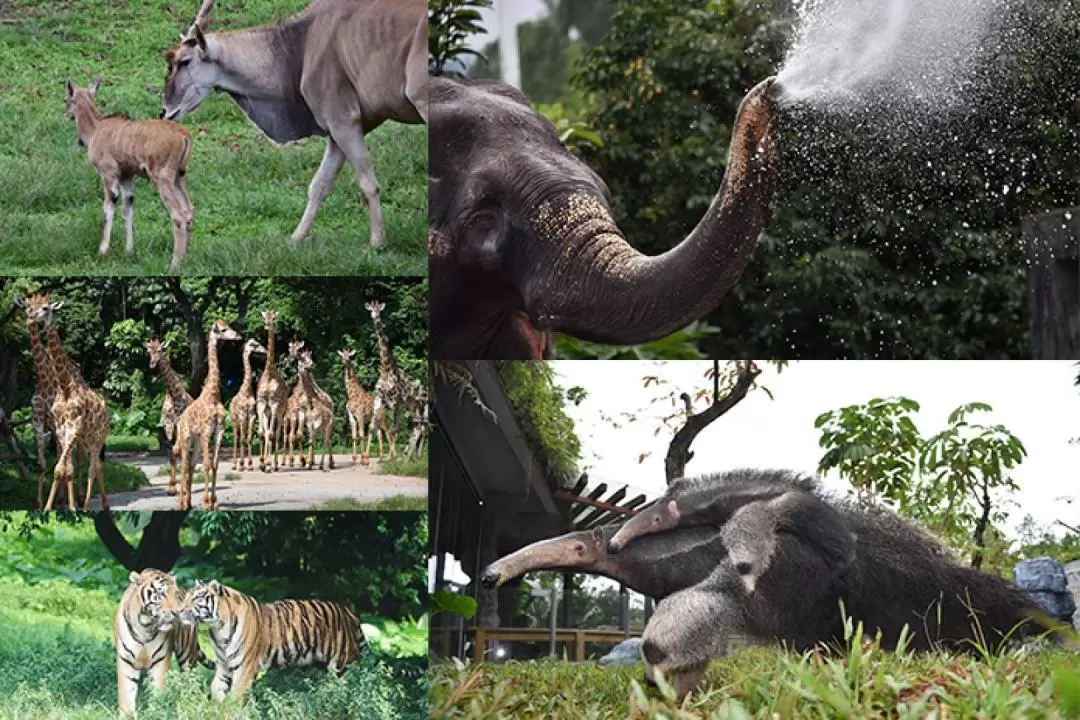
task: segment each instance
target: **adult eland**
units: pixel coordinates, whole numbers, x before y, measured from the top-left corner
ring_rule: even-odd
[[[168,64],[161,117],[178,121],[195,109],[214,89],[227,92],[256,126],[277,145],[312,136],[327,136],[328,140],[323,159],[310,184],[306,209],[291,238],[300,242],[310,230],[319,206],[332,190],[336,178],[346,158],[353,167],[370,215],[372,247],[385,244],[378,184],[364,136],[388,119],[415,125],[427,122],[427,20],[425,0],[315,0],[297,15],[278,25],[223,32],[208,32],[214,0],[203,0],[194,22],[178,44],[163,53]]]

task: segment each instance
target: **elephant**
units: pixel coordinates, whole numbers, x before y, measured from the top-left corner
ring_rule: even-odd
[[[697,685],[711,659],[729,655],[736,641],[758,644],[782,642],[801,652],[824,643],[844,643],[845,616],[862,623],[869,638],[879,632],[882,648],[896,648],[904,626],[908,626],[907,646],[918,651],[971,649],[976,642],[994,650],[1010,637],[1026,637],[1048,623],[1027,594],[1004,579],[957,564],[930,533],[886,509],[868,509],[853,502],[829,498],[805,477],[781,471],[740,470],[703,483],[745,499],[745,508],[783,496],[788,503],[812,492],[815,497],[793,515],[808,520],[811,513],[836,515],[821,523],[795,522],[780,530],[767,515],[768,526],[750,535],[773,533],[761,556],[752,558],[754,582],[746,583],[741,563],[725,546],[725,526],[680,525],[651,534],[640,535],[613,554],[607,550],[622,523],[576,532],[531,544],[491,564],[481,573],[480,582],[492,588],[531,570],[572,569],[606,576],[659,601],[641,639],[647,679],[662,671],[682,698]],[[727,524],[736,522],[744,513],[734,512]]]
[[[501,82],[433,78],[428,90],[431,112],[429,144],[429,253],[431,354],[437,360],[500,359],[549,359],[554,357],[553,332],[562,332],[581,339],[616,345],[634,345],[666,336],[713,310],[740,277],[769,218],[778,176],[773,128],[781,90],[774,77],[757,84],[742,100],[733,126],[728,163],[721,187],[701,221],[679,245],[656,257],[643,256],[628,243],[612,218],[609,189],[600,177],[564,147],[553,125],[531,107],[523,93]]]

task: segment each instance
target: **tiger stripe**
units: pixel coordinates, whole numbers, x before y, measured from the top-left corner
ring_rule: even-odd
[[[144,671],[149,674],[155,687],[159,689],[163,688],[171,657],[174,653],[181,668],[188,668],[200,664],[210,666],[209,660],[198,646],[197,626],[184,626],[176,622],[176,612],[185,592],[178,588],[172,575],[155,569],[149,569],[139,573],[130,573],[129,585],[121,599],[114,620],[114,640],[116,656],[119,707],[121,715],[133,715],[136,710],[139,681]]]
[[[254,681],[260,670],[272,667],[292,667],[313,665],[339,671],[349,664],[357,662],[360,648],[365,642],[355,615],[342,604],[320,600],[284,600],[264,604],[245,594],[214,581],[206,583],[197,580],[183,602],[182,621],[207,624],[217,657],[215,675],[211,688],[214,698],[221,699],[230,692],[236,697],[243,695]]]

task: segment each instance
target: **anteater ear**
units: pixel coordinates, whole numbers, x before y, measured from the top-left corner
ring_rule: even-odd
[[[67,78],[65,81],[66,94],[66,98],[69,100],[74,97],[74,88],[71,79]]]

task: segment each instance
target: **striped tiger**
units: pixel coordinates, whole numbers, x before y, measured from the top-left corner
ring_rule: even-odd
[[[358,660],[359,650],[365,643],[357,618],[349,609],[339,603],[317,600],[285,600],[264,604],[215,580],[204,583],[197,580],[182,603],[181,622],[207,624],[216,654],[216,669],[210,692],[220,701],[230,690],[234,697],[242,696],[252,684],[260,670],[271,667],[291,667],[313,665],[339,671]]]
[[[132,572],[129,576],[129,585],[122,596],[114,621],[119,708],[122,715],[135,714],[139,681],[144,670],[149,674],[156,688],[162,689],[169,667],[171,654],[175,654],[180,667],[187,668],[200,664],[211,667],[210,662],[199,646],[196,626],[185,626],[177,622],[176,612],[185,591],[177,587],[174,575],[155,569],[147,569],[140,573]]]

